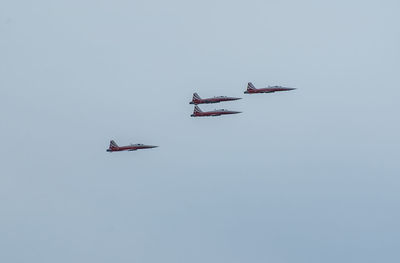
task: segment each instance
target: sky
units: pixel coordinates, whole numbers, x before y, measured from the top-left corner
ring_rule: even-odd
[[[0,2],[0,113],[2,146],[0,150],[0,262],[16,263],[29,262],[139,262],[143,263],[210,262],[274,262],[278,263],[357,262],[399,262],[400,230],[399,106],[400,90],[400,2],[388,0],[374,1],[289,1],[177,1],[88,1],[17,0]],[[243,97],[240,101],[201,106],[203,110],[222,108],[244,112],[237,115],[208,118],[190,118],[194,106],[188,104],[194,91],[204,98],[221,95]],[[161,146],[155,149],[134,152],[106,153],[110,138],[120,144],[141,143]],[[257,87],[276,85],[295,87],[295,91],[276,94],[243,95],[249,80]]]

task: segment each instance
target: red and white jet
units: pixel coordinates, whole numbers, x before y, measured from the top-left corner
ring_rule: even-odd
[[[109,147],[107,150],[107,152],[111,152],[126,151],[135,151],[141,149],[147,149],[159,147],[157,146],[148,145],[140,144],[131,144],[127,146],[118,146],[113,139],[112,141],[111,139]]]
[[[234,111],[230,111],[225,109],[221,109],[217,110],[204,112],[196,105],[194,108],[194,111],[191,117],[200,117],[217,116],[233,114],[237,114],[242,112]]]
[[[295,88],[291,88],[279,86],[269,86],[266,88],[264,88],[256,89],[254,85],[250,82],[249,82],[247,86],[247,90],[243,93],[247,94],[264,93],[273,93],[279,91],[286,91],[295,90]]]
[[[223,102],[228,101],[232,101],[241,99],[241,98],[222,96],[220,96],[209,98],[202,99],[197,93],[194,93],[193,96],[192,101],[189,103],[192,104],[196,104],[194,105],[201,104],[206,104]]]

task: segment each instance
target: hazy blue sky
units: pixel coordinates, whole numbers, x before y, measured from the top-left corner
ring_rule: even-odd
[[[0,1],[0,113],[2,146],[0,152],[0,262],[14,263],[127,262],[150,263],[213,263],[272,262],[277,263],[400,262],[400,170],[399,166],[400,32],[400,1],[394,1],[160,1],[52,1],[48,0],[24,1]],[[244,112],[238,115],[215,118],[189,118],[194,108],[188,103],[196,90],[203,97],[218,95],[241,96],[243,100],[217,105],[205,105],[203,109],[225,108]],[[105,151],[111,138],[121,144],[146,143],[161,146],[152,150],[109,154]],[[296,87],[296,91],[277,94],[243,95],[248,80],[257,86],[280,85]]]

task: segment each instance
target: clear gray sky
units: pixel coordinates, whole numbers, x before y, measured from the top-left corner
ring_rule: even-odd
[[[178,262],[211,263],[273,262],[278,263],[399,262],[400,230],[399,106],[400,92],[400,1],[210,1],[83,1],[0,1],[0,113],[2,146],[0,150],[0,262],[15,263],[36,262],[41,263],[102,262],[174,263]],[[243,100],[217,105],[205,105],[203,109],[225,108],[244,112],[240,115],[203,119],[190,118],[193,108],[188,103],[196,90],[203,97],[218,95],[243,96]],[[121,144],[144,143],[161,146],[153,150],[109,154],[105,151],[111,138]],[[278,85],[297,87],[296,91],[277,94],[243,95],[248,80],[257,86]]]

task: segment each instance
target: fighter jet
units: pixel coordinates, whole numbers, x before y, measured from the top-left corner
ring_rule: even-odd
[[[127,146],[118,146],[113,139],[112,141],[111,139],[109,147],[106,152],[128,151],[135,151],[141,149],[146,149],[155,148],[159,146],[155,146],[140,144],[131,144]]]
[[[221,109],[217,110],[204,112],[196,105],[194,108],[194,111],[191,117],[202,117],[215,116],[219,116],[224,115],[241,113],[242,112],[234,111],[230,111],[225,109]]]
[[[250,81],[247,86],[247,90],[243,93],[247,94],[262,93],[271,93],[279,91],[286,91],[295,90],[295,88],[291,88],[279,86],[269,86],[266,88],[264,88],[256,89],[254,85],[253,85]]]
[[[196,93],[194,93],[193,95],[192,102],[191,100],[190,104],[196,104],[194,105],[203,104],[217,103],[227,101],[232,101],[242,99],[240,98],[223,96],[219,96],[210,98],[203,99]]]

